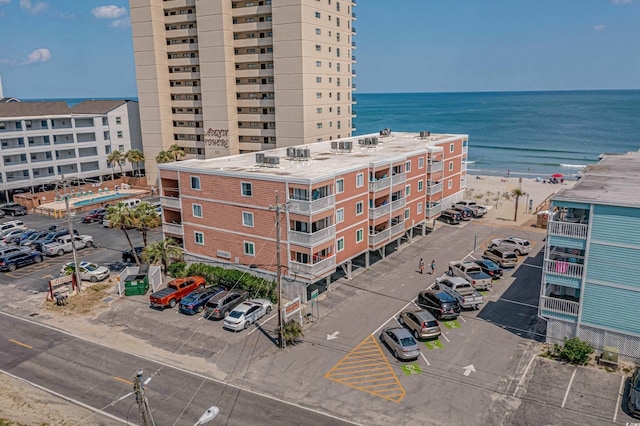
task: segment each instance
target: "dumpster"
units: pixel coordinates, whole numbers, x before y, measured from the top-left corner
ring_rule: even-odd
[[[549,217],[549,212],[547,211],[541,211],[537,213],[537,222],[536,227],[540,228],[545,229],[547,228],[547,224]]]
[[[145,295],[149,289],[149,279],[148,275],[149,271],[149,264],[142,264],[136,273],[128,275],[124,278],[124,290],[125,296],[141,295]]]

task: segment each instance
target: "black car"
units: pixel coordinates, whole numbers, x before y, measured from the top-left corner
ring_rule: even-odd
[[[19,216],[26,215],[27,213],[27,208],[23,206],[16,203],[8,203],[0,205],[0,210],[1,210],[7,215],[15,216]]]
[[[459,224],[463,220],[461,214],[458,212],[454,210],[449,209],[441,212],[440,217],[439,215],[438,219],[452,225]]]
[[[636,417],[640,417],[640,367],[637,367],[635,371],[630,380],[630,385],[628,394],[627,407],[629,414]]]
[[[463,221],[467,221],[471,220],[474,216],[474,212],[470,209],[466,207],[457,205],[452,208],[452,210],[459,212]]]
[[[43,258],[41,253],[37,251],[17,251],[0,257],[0,270],[5,271],[13,271],[20,267],[32,264],[33,263],[38,263],[42,262]]]
[[[126,263],[131,263],[135,262],[135,257],[134,259],[133,253],[131,249],[127,250],[122,252],[122,261]],[[136,248],[135,246],[135,251],[138,258],[139,259],[140,259],[144,248],[143,246],[137,246]]]
[[[493,261],[485,259],[478,259],[473,261],[482,269],[482,271],[491,276],[492,279],[497,279],[503,276],[503,270],[496,264]]]
[[[417,301],[417,305],[429,311],[438,319],[456,319],[460,313],[461,309],[458,301],[446,292],[439,290],[426,290],[419,293]]]

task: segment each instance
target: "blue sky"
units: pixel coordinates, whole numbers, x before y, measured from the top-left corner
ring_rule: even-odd
[[[356,10],[357,48],[355,52],[358,92],[427,92],[610,89],[640,89],[640,0],[440,0],[404,0],[393,2],[378,0],[359,0]],[[64,0],[0,0],[0,69],[5,95],[27,98],[137,97],[128,5],[128,1]]]

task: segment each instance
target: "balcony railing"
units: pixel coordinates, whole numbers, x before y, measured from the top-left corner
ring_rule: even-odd
[[[406,206],[406,200],[405,198],[401,198],[392,202],[391,205],[392,211],[394,211],[398,209],[403,208]]]
[[[166,197],[164,196],[160,198],[162,208],[166,208],[177,209],[181,209],[181,202],[180,198],[176,197]]]
[[[583,239],[587,239],[588,229],[588,225],[584,224],[574,223],[555,221],[548,221],[547,227],[548,231],[548,235],[559,236]]]
[[[369,191],[372,192],[380,191],[389,187],[391,182],[391,178],[386,178],[378,180],[371,182],[369,182]]]
[[[304,200],[300,200],[290,199],[288,200],[291,206],[290,211],[297,213],[314,213],[335,206],[335,195],[330,195],[325,197],[310,201]]]
[[[390,229],[386,229],[382,231],[375,234],[369,234],[369,245],[372,246],[376,246],[385,241],[389,239],[391,234],[391,230]]]
[[[405,230],[405,224],[406,223],[402,222],[391,227],[391,236],[395,236],[396,235],[404,232]]]
[[[336,259],[335,254],[331,256],[313,264],[308,264],[290,261],[291,269],[298,273],[309,275],[314,277],[335,268],[336,264]]]
[[[312,246],[320,243],[326,240],[331,238],[335,238],[336,230],[335,224],[328,227],[312,233],[306,233],[297,231],[289,230],[289,243],[305,246]]]
[[[569,300],[553,297],[546,296],[542,296],[540,300],[540,311],[549,311],[551,312],[565,315],[576,316],[578,315],[580,303]]]
[[[545,260],[543,268],[545,273],[553,274],[577,278],[581,278],[583,273],[583,265],[576,263],[572,263],[565,261]]]
[[[438,214],[442,211],[442,205],[438,204],[440,205],[438,205],[431,207],[425,208],[425,217],[431,218]]]
[[[404,183],[406,182],[406,173],[401,173],[399,174],[393,175],[391,178],[392,182],[392,186],[393,185]]]
[[[441,171],[443,170],[443,163],[442,161],[438,161],[438,162],[427,163],[427,173],[431,173]]]
[[[177,224],[163,223],[162,225],[162,229],[163,233],[167,234],[178,235],[182,236],[183,234],[183,229],[182,224]]]
[[[429,195],[433,195],[442,192],[442,183],[436,183],[438,184],[428,185],[426,187],[426,194]]]
[[[374,208],[370,208],[369,211],[369,218],[372,219],[376,219],[385,215],[389,214],[391,210],[391,204],[386,204],[384,205],[379,206],[381,207]]]

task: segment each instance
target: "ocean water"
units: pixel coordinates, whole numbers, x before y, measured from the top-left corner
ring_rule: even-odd
[[[468,169],[471,173],[501,175],[507,174],[534,177],[547,177],[555,172],[570,176],[586,165],[595,163],[601,153],[623,153],[640,150],[640,90],[618,91],[509,92],[475,93],[356,94],[356,134],[373,133],[385,128],[400,131],[417,132],[427,130],[437,133],[460,133],[469,135],[469,160]]]

